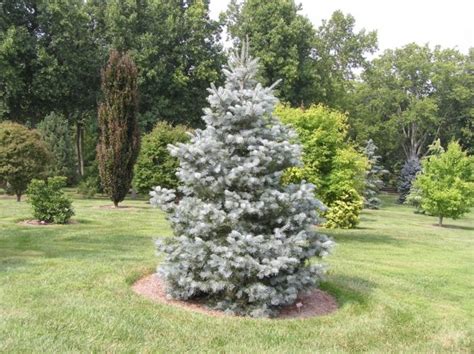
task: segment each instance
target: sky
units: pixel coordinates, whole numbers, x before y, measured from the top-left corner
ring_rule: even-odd
[[[356,29],[377,30],[378,36],[379,50],[400,47],[411,42],[422,44],[429,43],[430,46],[440,45],[445,48],[456,48],[466,54],[470,47],[474,47],[474,1],[459,0],[363,0],[295,0],[303,5],[300,13],[308,17],[317,28],[323,19],[328,19],[335,10],[341,10],[354,16],[356,21]],[[217,18],[220,12],[226,9],[229,0],[210,0],[211,18]]]

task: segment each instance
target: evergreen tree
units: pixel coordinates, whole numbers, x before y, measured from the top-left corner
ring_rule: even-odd
[[[413,158],[406,161],[401,169],[398,186],[399,198],[399,203],[404,203],[411,189],[412,183],[415,178],[417,174],[421,169],[420,161],[416,158]]]
[[[104,97],[99,107],[98,116],[100,134],[97,149],[97,157],[99,165],[99,172],[104,190],[109,196],[113,202],[115,207],[124,199],[129,190],[133,176],[133,168],[139,151],[139,132],[137,120],[138,97],[137,84],[137,68],[128,54],[122,54],[116,51],[111,51],[108,63],[102,72],[102,89]]]
[[[50,176],[63,176],[67,178],[68,183],[73,183],[76,175],[75,170],[75,156],[73,144],[73,140],[69,123],[62,115],[52,112],[47,116],[38,124],[37,128],[44,141],[47,143],[53,156],[53,162],[50,171]]]
[[[277,101],[272,92],[274,86],[263,88],[255,79],[259,63],[248,56],[248,46],[244,43],[241,55],[232,54],[225,70],[226,82],[224,87],[211,86],[209,98],[210,108],[205,109],[205,129],[196,131],[190,143],[171,146],[170,152],[180,160],[178,176],[182,184],[180,188],[183,198],[176,204],[176,191],[157,187],[152,193],[151,202],[169,213],[175,237],[167,238],[158,247],[167,256],[158,271],[167,282],[167,291],[174,298],[185,299],[203,296],[211,306],[234,313],[255,316],[271,316],[278,311],[279,306],[294,303],[299,292],[316,285],[324,270],[321,264],[310,262],[310,257],[326,255],[333,243],[326,236],[317,234],[312,226],[318,222],[317,210],[323,206],[313,195],[313,186],[305,183],[282,186],[281,179],[284,170],[300,163],[301,147],[288,141],[293,134],[271,114]]]
[[[371,209],[379,209],[381,202],[377,195],[383,186],[383,182],[381,179],[382,176],[388,172],[379,164],[380,156],[376,154],[377,147],[374,143],[372,139],[369,139],[364,149],[364,153],[367,158],[368,162],[368,168],[366,172],[366,177],[365,182],[366,182],[364,194],[364,207]]]

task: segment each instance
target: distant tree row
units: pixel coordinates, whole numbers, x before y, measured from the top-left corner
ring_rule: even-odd
[[[69,184],[82,180],[87,188],[101,190],[96,154],[99,132],[97,111],[101,101],[100,74],[112,49],[129,54],[137,68],[137,86],[138,92],[137,123],[142,134],[150,132],[158,121],[165,121],[173,125],[180,124],[193,128],[201,126],[202,109],[206,104],[206,90],[211,82],[222,83],[221,67],[227,55],[221,44],[221,36],[226,33],[235,45],[248,36],[254,56],[260,58],[259,80],[266,84],[282,79],[276,93],[281,102],[290,107],[306,108],[320,104],[347,114],[347,139],[360,148],[371,138],[378,148],[379,163],[390,171],[383,177],[394,186],[404,165],[417,165],[435,139],[440,138],[443,145],[454,139],[469,153],[473,153],[474,109],[474,49],[464,54],[455,49],[431,48],[413,43],[400,48],[386,51],[374,59],[368,60],[377,51],[377,36],[375,31],[355,30],[355,18],[338,10],[317,28],[301,12],[301,7],[291,0],[262,1],[258,0],[233,1],[217,22],[209,18],[209,1],[147,0],[68,1],[6,0],[0,3],[0,121],[8,120],[37,128],[50,148],[56,171],[68,177]]]

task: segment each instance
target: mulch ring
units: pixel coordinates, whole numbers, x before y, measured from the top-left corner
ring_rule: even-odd
[[[338,310],[337,302],[333,296],[319,289],[314,289],[299,296],[295,304],[283,307],[276,319],[284,319],[307,318],[326,315]],[[185,301],[170,299],[166,295],[164,282],[157,274],[152,274],[138,280],[132,287],[134,292],[156,302],[158,302],[216,317],[230,316],[221,311],[209,309],[202,303],[198,301]]]
[[[100,206],[96,206],[92,208],[97,209],[103,209],[112,210],[129,211],[140,210],[141,208],[130,206],[124,205],[120,205],[117,207],[116,207],[113,205],[102,205]]]
[[[32,219],[30,220],[24,220],[19,222],[18,224],[22,225],[31,226],[40,226],[38,227],[46,226],[61,225],[76,224],[79,222],[75,220],[69,220],[68,223],[64,224],[49,223],[44,221],[41,221],[36,219]]]

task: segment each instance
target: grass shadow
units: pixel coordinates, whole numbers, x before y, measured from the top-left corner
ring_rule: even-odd
[[[443,226],[439,228],[441,229],[445,228],[450,229],[459,230],[474,231],[474,227],[469,226],[455,225],[443,225]]]
[[[348,234],[334,233],[330,235],[335,239],[337,243],[354,243],[352,242],[367,243],[384,244],[391,245],[402,245],[405,241],[390,236],[384,235],[362,234],[353,234],[355,233]]]
[[[31,256],[27,255],[15,255],[13,256],[4,258],[0,258],[0,272],[11,272],[13,269],[20,268],[27,266],[29,266],[31,262],[30,262],[29,258],[31,258]]]
[[[369,304],[370,295],[376,287],[375,283],[366,279],[355,276],[339,275],[329,275],[327,281],[322,282],[320,288],[335,296],[341,308],[342,306],[350,304],[356,304],[365,307]]]

